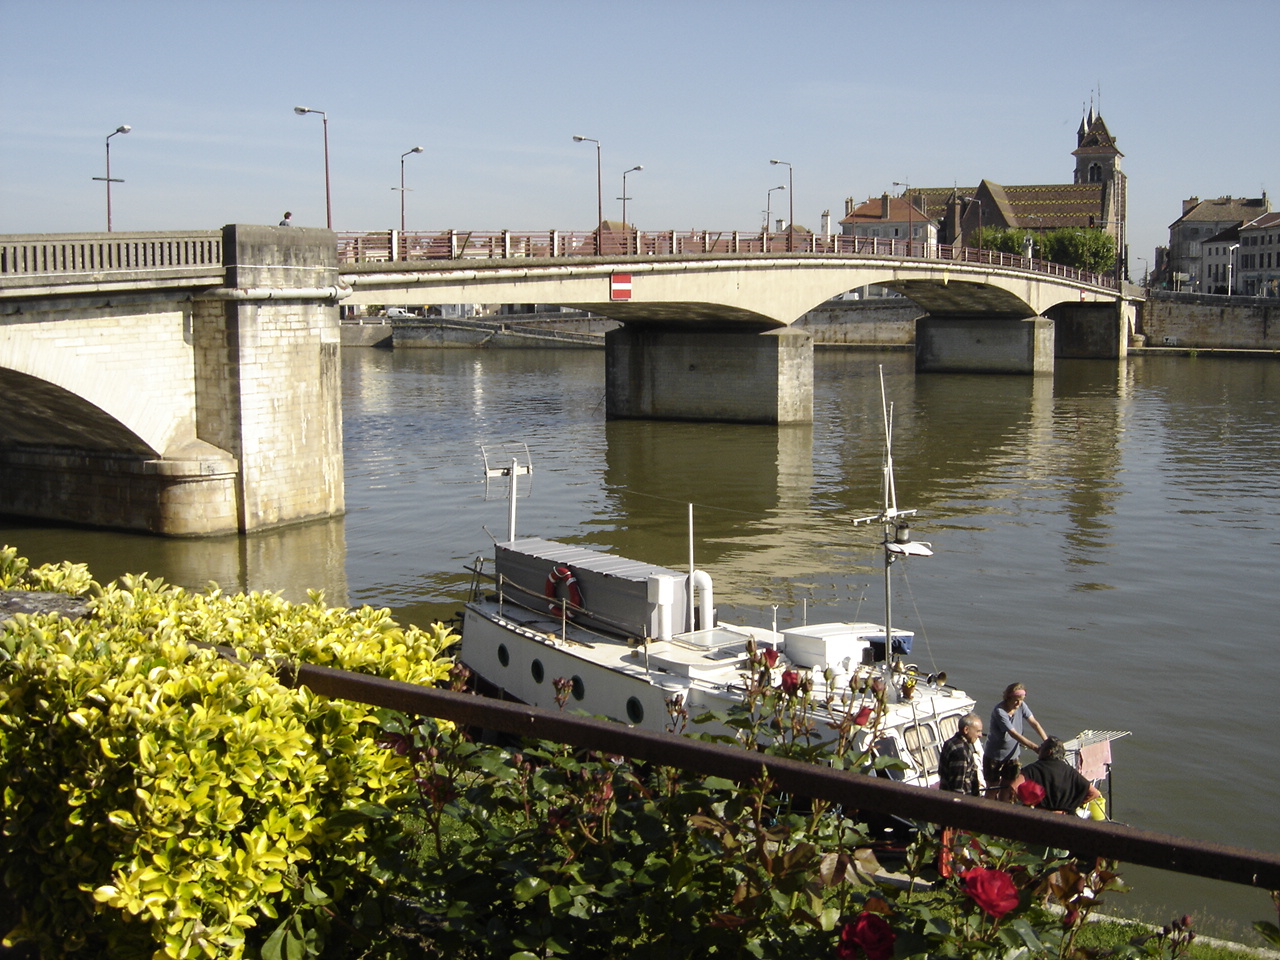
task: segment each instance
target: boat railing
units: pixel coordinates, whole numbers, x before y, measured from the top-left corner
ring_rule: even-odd
[[[602,638],[616,641],[621,638],[630,643],[639,644],[643,642],[627,625],[574,603],[567,597],[552,597],[529,589],[502,574],[490,574],[479,564],[467,568],[477,579],[473,582],[472,599],[478,599],[482,592],[479,587],[479,580],[486,580],[496,585],[499,613],[507,603],[542,616],[551,616],[557,608],[560,612],[561,629],[559,637],[570,642],[575,642],[566,634],[569,623],[578,629]],[[586,621],[599,624],[614,632],[611,636],[588,627]]]

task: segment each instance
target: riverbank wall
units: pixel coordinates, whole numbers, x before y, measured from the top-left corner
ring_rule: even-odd
[[[1176,294],[1151,291],[1139,311],[1138,331],[1145,339],[1147,348],[1173,348],[1211,350],[1280,350],[1280,300],[1213,295]]]

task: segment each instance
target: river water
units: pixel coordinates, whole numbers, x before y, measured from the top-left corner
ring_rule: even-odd
[[[1280,760],[1275,644],[1280,531],[1280,365],[1270,361],[1144,357],[1123,361],[1060,361],[1053,376],[915,375],[910,354],[821,351],[815,361],[815,423],[810,427],[605,421],[603,353],[596,351],[351,350],[343,351],[347,516],[252,537],[183,542],[104,532],[0,522],[0,536],[34,560],[84,560],[101,580],[142,570],[186,586],[278,590],[297,600],[319,588],[333,601],[389,606],[402,620],[423,624],[458,612],[470,585],[465,566],[507,530],[506,480],[484,483],[480,446],[526,441],[535,470],[518,503],[518,530],[680,568],[687,564],[687,505],[693,503],[698,565],[713,574],[721,616],[784,626],[825,619],[883,619],[877,530],[848,522],[879,511],[882,435],[877,369],[883,365],[893,416],[899,506],[917,508],[914,536],[933,543],[936,556],[909,560],[894,592],[894,624],[918,632],[913,658],[930,670],[943,669],[988,711],[1011,680],[1026,683],[1031,707],[1050,733],[1068,738],[1085,728],[1133,730],[1115,745],[1114,817],[1149,829],[1266,850],[1280,846],[1273,791]],[[1255,942],[1247,922],[1274,917],[1268,896],[1255,890],[1129,867],[1134,893],[1109,898],[1112,909],[1162,922],[1188,911],[1211,929]]]

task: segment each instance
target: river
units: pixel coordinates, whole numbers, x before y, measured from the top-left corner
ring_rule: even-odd
[[[1268,651],[1275,640],[1280,502],[1280,364],[1265,360],[1158,358],[1059,362],[1053,376],[915,375],[910,354],[820,351],[815,360],[815,423],[810,427],[605,421],[603,353],[596,351],[353,350],[343,350],[347,516],[252,537],[187,542],[7,521],[0,535],[32,559],[86,561],[100,581],[142,570],[192,588],[273,589],[298,599],[319,588],[333,601],[389,606],[403,620],[423,624],[459,611],[471,583],[465,566],[507,530],[506,480],[483,482],[480,444],[528,443],[535,469],[518,503],[518,530],[681,568],[687,561],[687,504],[693,503],[699,566],[713,574],[721,615],[796,625],[807,602],[809,620],[882,619],[877,530],[848,523],[879,510],[882,438],[877,368],[882,364],[893,410],[899,505],[918,509],[913,535],[934,545],[935,557],[910,559],[894,598],[894,624],[918,631],[913,660],[947,673],[989,712],[1007,682],[1025,682],[1030,706],[1050,733],[1068,738],[1084,728],[1132,730],[1115,745],[1114,818],[1150,829],[1271,851],[1280,839],[1271,791],[1280,760],[1276,728],[1280,661]],[[1109,909],[1162,922],[1189,911],[1207,928],[1256,943],[1247,923],[1275,916],[1265,892],[1129,867],[1134,893],[1107,898]]]

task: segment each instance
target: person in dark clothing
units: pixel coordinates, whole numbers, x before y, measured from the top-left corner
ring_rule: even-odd
[[[1061,740],[1050,736],[1040,746],[1038,752],[1039,759],[1023,768],[1022,773],[1025,778],[1038,784],[1044,789],[1045,797],[1039,805],[1041,809],[1070,814],[1101,794],[1090,782],[1065,761],[1065,749]]]
[[[976,745],[983,735],[983,721],[975,714],[969,714],[959,719],[957,732],[944,743],[940,751],[939,766],[939,785],[940,789],[976,796],[980,795],[981,790],[976,749]]]

